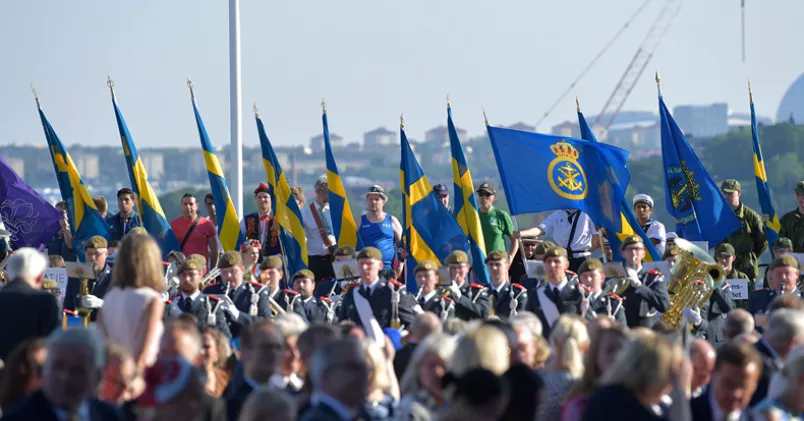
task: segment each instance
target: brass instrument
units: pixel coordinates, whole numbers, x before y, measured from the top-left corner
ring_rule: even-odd
[[[685,307],[700,308],[709,300],[716,283],[724,279],[726,275],[722,267],[705,251],[685,240],[678,238],[675,241],[676,246],[682,249],[677,262],[671,271],[671,278],[667,288],[671,296],[671,304],[667,312],[662,316],[662,320],[675,327],[680,325]]]
[[[391,314],[390,327],[399,331],[402,327],[401,322],[399,315],[399,308],[400,296],[399,287],[394,287],[390,282],[389,285],[392,291],[391,302]]]
[[[88,326],[91,313],[91,309],[85,308],[83,306],[83,297],[89,296],[89,292],[88,279],[83,277],[80,281],[80,287],[79,296],[81,297],[81,301],[77,310],[77,312],[82,318],[82,324],[85,328]]]
[[[496,300],[494,295],[489,293],[490,311],[489,309],[488,319],[495,319],[497,318],[496,313]]]

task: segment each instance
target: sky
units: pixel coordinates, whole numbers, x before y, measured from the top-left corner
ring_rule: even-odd
[[[486,108],[491,125],[506,125],[521,121],[534,124],[645,0],[413,0],[285,1],[241,0],[243,144],[259,145],[251,105],[256,102],[272,143],[285,146],[309,144],[309,138],[321,132],[320,101],[327,100],[330,129],[350,142],[362,141],[363,133],[382,125],[394,131],[403,112],[408,137],[423,140],[425,130],[446,123],[446,94],[451,96],[455,123],[475,137],[485,132],[481,108]],[[229,143],[229,73],[228,0],[148,0],[126,1],[90,0],[2,0],[0,8],[0,144],[45,144],[29,84],[34,82],[49,120],[66,145],[120,145],[106,81],[108,75],[114,79],[117,99],[136,144],[141,148],[162,146],[193,147],[199,145],[186,80],[191,76],[204,122],[214,145]],[[741,59],[740,0],[686,1],[623,109],[627,110],[657,110],[653,72],[659,70],[667,106],[727,102],[733,111],[748,112],[746,81],[751,80],[759,114],[773,116],[786,89],[804,69],[804,56],[795,49],[804,34],[800,20],[804,13],[804,2],[798,0],[746,1],[746,64]],[[552,125],[574,118],[576,94],[587,116],[599,113],[666,0],[654,0],[538,129],[546,133]]]

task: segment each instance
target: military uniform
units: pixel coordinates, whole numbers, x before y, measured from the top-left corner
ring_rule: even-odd
[[[455,303],[455,317],[465,321],[476,319],[487,319],[490,308],[488,289],[486,286],[476,283],[470,283],[467,278],[459,287],[456,282],[451,289],[449,296]],[[457,250],[450,253],[446,260],[446,265],[461,264],[468,264],[468,255],[463,251]],[[454,293],[454,287],[457,287],[459,294]]]
[[[581,287],[578,282],[576,276],[574,281],[562,280],[561,285],[554,285],[548,282],[542,284],[529,291],[529,295],[525,309],[537,315],[542,323],[544,336],[549,337],[552,326],[561,314],[571,314],[576,315],[580,314],[580,303],[582,298]],[[545,254],[545,260],[549,257],[562,257],[567,258],[567,254],[566,249],[556,246],[549,249]]]
[[[100,272],[96,275],[96,279],[87,279],[88,293],[102,300],[111,287],[112,270],[108,258]],[[81,286],[81,279],[75,278],[68,278],[63,305],[64,309],[75,311],[82,307]],[[85,250],[92,249],[105,249],[109,246],[106,238],[96,235],[87,239],[83,246]],[[95,321],[97,314],[97,309],[91,311],[90,320]]]
[[[666,312],[670,306],[670,300],[663,274],[657,270],[648,271],[642,266],[633,276],[637,279],[632,278],[630,284],[622,294],[627,322],[629,328],[640,327],[652,327],[655,322],[657,312],[662,313]],[[638,243],[643,244],[641,237],[635,235],[626,238],[622,243],[621,250],[625,250],[628,246]],[[626,268],[630,279],[633,269]]]
[[[791,240],[793,252],[798,253],[804,253],[804,214],[800,213],[798,208],[783,215],[780,221],[781,227],[779,233],[779,237],[785,237]],[[804,181],[800,181],[796,185],[794,190],[797,195],[804,193]]]
[[[736,307],[732,295],[731,287],[726,281],[717,283],[708,301],[701,309],[702,322],[698,326],[693,326],[692,331],[694,335],[700,338],[704,338],[714,345],[722,344],[725,340],[722,334],[722,330],[728,313]]]
[[[527,291],[523,285],[507,282],[498,290],[493,287],[489,288],[489,298],[492,305],[495,317],[507,318],[515,314],[520,311],[526,311],[528,299]]]
[[[736,259],[734,262],[734,268],[747,274],[752,285],[758,276],[758,268],[757,264],[758,258],[765,250],[768,246],[764,230],[764,224],[762,218],[759,214],[742,203],[735,212],[735,214],[741,222],[741,227],[726,238],[723,242],[731,244],[734,247]],[[726,192],[741,191],[740,183],[736,180],[725,180],[721,186],[721,191]]]
[[[317,298],[312,296],[308,298],[299,300],[305,312],[306,318],[310,324],[332,324],[334,320],[334,302],[326,297]]]
[[[223,308],[221,300],[216,297],[208,295],[202,292],[198,292],[198,295],[192,298],[186,297],[181,293],[172,297],[166,302],[165,311],[165,318],[166,320],[184,313],[192,314],[198,321],[198,328],[201,329],[208,325],[215,327],[219,330],[226,336],[231,339],[232,335],[227,322],[226,314]],[[191,299],[191,303],[186,303],[186,299]]]
[[[578,286],[583,289],[582,293],[585,294],[589,302],[589,306],[584,316],[589,321],[593,320],[600,316],[607,316],[623,325],[627,324],[623,302],[622,298],[615,294],[606,292],[602,290],[593,295],[593,291],[585,286],[578,280]],[[603,264],[600,260],[594,259],[589,259],[579,267],[579,275],[589,271],[602,270]],[[579,303],[579,312],[583,313],[581,307],[583,302]]]
[[[419,304],[423,311],[428,311],[435,314],[444,321],[455,316],[455,301],[447,296],[438,294],[436,290],[433,295],[427,299],[422,296],[419,300]]]

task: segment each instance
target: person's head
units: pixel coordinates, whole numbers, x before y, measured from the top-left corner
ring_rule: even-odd
[[[715,257],[717,261],[728,275],[733,271],[733,262],[735,261],[736,257],[735,251],[733,245],[726,243],[724,243],[717,246],[715,250]]]
[[[521,321],[511,321],[511,325],[516,335],[517,346],[511,356],[512,364],[523,364],[529,367],[534,367],[536,356],[536,349],[533,332],[527,322]]]
[[[524,237],[524,235],[521,239],[521,243],[524,254],[527,259],[532,259],[535,251],[540,243],[540,240],[538,240],[534,237]]]
[[[54,406],[71,412],[77,409],[82,402],[95,394],[100,380],[105,361],[105,351],[103,341],[97,329],[79,328],[64,330],[56,330],[48,338],[46,342],[47,357],[42,369],[42,384],[41,389],[49,402]]]
[[[710,343],[704,339],[698,338],[691,342],[689,348],[689,356],[693,371],[691,379],[691,390],[695,391],[709,383],[711,374],[714,367],[716,354],[714,349]]]
[[[460,376],[454,376],[450,372],[445,380],[445,386],[454,389],[450,406],[444,419],[449,419],[450,414],[456,419],[471,421],[478,420],[494,420],[501,416],[508,405],[510,389],[505,381],[498,375],[486,369],[478,368],[469,371]]]
[[[468,280],[468,276],[470,268],[468,261],[468,255],[464,252],[460,250],[457,250],[450,253],[446,259],[446,263],[449,269],[450,279],[456,283],[461,288]]]
[[[228,360],[231,356],[231,348],[227,337],[218,329],[212,326],[208,325],[204,327],[202,334],[202,343],[205,362],[213,367],[222,368],[226,366]]]
[[[271,203],[270,187],[264,183],[260,183],[254,191],[255,199],[257,206],[259,212],[263,214],[269,212],[271,209],[272,201]]]
[[[428,294],[434,291],[439,282],[438,266],[435,262],[428,260],[424,260],[418,264],[414,271],[415,278],[422,295]]]
[[[439,333],[434,333],[418,344],[405,371],[400,378],[400,391],[402,395],[413,394],[422,389],[426,390],[429,394],[435,397],[440,397],[442,392],[442,380],[447,371],[446,366],[452,358],[457,345],[456,339],[452,336]]]
[[[357,253],[358,270],[360,274],[361,279],[364,284],[370,284],[379,278],[379,274],[383,267],[382,254],[376,247],[365,247]]]
[[[101,195],[97,195],[92,198],[96,208],[97,208],[102,217],[106,217],[108,210],[108,205],[107,201],[105,197]]]
[[[638,194],[633,197],[633,203],[634,211],[640,223],[644,223],[648,221],[652,215],[654,202],[650,196],[646,194]]]
[[[300,186],[295,186],[291,188],[291,192],[299,208],[299,209],[303,209],[305,204],[304,189]]]
[[[721,191],[726,201],[732,208],[732,209],[736,209],[740,204],[740,197],[742,193],[741,184],[735,179],[726,179],[721,185]]]
[[[682,251],[679,247],[673,246],[667,246],[665,252],[663,253],[662,260],[669,263],[670,267],[673,268],[680,257]]]
[[[354,247],[347,245],[337,248],[333,254],[333,261],[343,261],[355,259],[357,253]]]
[[[441,202],[445,207],[449,207],[449,189],[447,185],[443,184],[436,184],[433,188],[434,193],[436,194]]]
[[[123,239],[115,259],[112,276],[112,285],[121,288],[132,288],[149,287],[159,292],[164,291],[165,287],[160,248],[156,241],[151,236],[131,235],[126,235]]]
[[[41,381],[42,368],[47,356],[44,339],[30,339],[22,342],[12,349],[5,361],[5,365],[3,369],[3,374],[0,378],[0,409],[5,410],[18,399],[35,391],[40,387]]]
[[[255,391],[250,394],[244,403],[238,421],[295,421],[297,414],[297,404],[295,400],[285,392],[278,390],[261,389]]]
[[[60,213],[61,214],[63,219],[66,220],[68,219],[68,206],[66,202],[67,201],[58,201],[54,206]]]
[[[32,287],[36,289],[41,288],[42,283],[47,266],[47,259],[44,254],[33,248],[24,247],[15,251],[8,259],[5,269],[9,280],[21,280],[27,283]]]
[[[200,289],[201,284],[206,268],[206,259],[202,256],[198,254],[192,254],[186,258],[183,264],[178,268],[179,290],[188,296],[193,294]]]
[[[365,195],[367,206],[369,213],[376,214],[380,214],[383,212],[384,206],[388,199],[382,187],[378,185],[373,185],[375,186],[370,187],[368,191]]]
[[[272,256],[268,256],[264,258],[260,265],[260,278],[262,282],[270,285],[272,291],[279,287],[280,282],[284,275],[283,263],[281,257],[277,255]]]
[[[778,257],[776,257],[770,265],[769,270],[771,274],[770,280],[771,288],[779,291],[783,290],[787,292],[791,292],[797,288],[797,282],[800,275],[799,266],[797,259],[789,255]]]
[[[534,260],[540,261],[544,261],[544,256],[548,250],[552,248],[558,246],[554,242],[550,241],[543,241],[538,243],[532,253],[529,257]]]
[[[203,364],[204,360],[203,347],[203,338],[196,321],[186,318],[179,318],[177,317],[170,320],[166,325],[160,343],[159,358],[166,358],[181,357],[192,365],[199,367]]]
[[[785,358],[790,350],[798,345],[804,344],[804,312],[798,310],[786,309],[781,309],[771,313],[763,337],[768,344],[773,348],[780,357]]]
[[[789,253],[793,253],[793,247],[792,240],[786,237],[779,237],[773,242],[772,247],[774,256],[779,257]]]
[[[570,393],[569,397],[588,397],[597,386],[602,375],[611,367],[615,360],[618,353],[629,340],[628,333],[628,329],[623,325],[615,323],[609,326],[596,330],[591,338],[589,349],[583,359],[583,374],[580,381],[574,386]]]
[[[220,270],[221,281],[232,288],[236,288],[243,282],[244,268],[241,254],[236,251],[232,250],[224,253],[219,260],[218,266]]]
[[[118,208],[119,212],[123,215],[128,215],[133,211],[136,204],[136,198],[135,194],[132,189],[128,188],[122,188],[117,191],[117,200]]]
[[[794,189],[797,203],[798,205],[799,210],[804,212],[804,181],[799,181],[796,185]]]
[[[528,311],[520,311],[508,320],[514,326],[521,324],[525,326],[530,330],[533,337],[541,337],[543,332],[543,327],[541,322],[537,315],[532,312]]]
[[[509,390],[511,394],[506,411],[497,419],[511,421],[531,421],[536,419],[537,411],[542,399],[542,392],[544,387],[544,383],[540,376],[531,367],[521,364],[511,365],[508,371],[503,375],[503,379],[509,384]]]
[[[186,193],[182,196],[181,200],[182,216],[186,219],[192,220],[196,218],[198,209],[197,199],[192,193]]]
[[[204,198],[204,203],[205,207],[208,217],[212,218],[216,217],[216,209],[214,199],[214,195],[213,197],[212,193],[207,193]]]
[[[558,246],[548,249],[545,253],[543,259],[548,281],[550,284],[557,285],[564,281],[566,278],[566,272],[569,268],[569,264],[567,252],[565,248]]]
[[[725,414],[744,409],[747,407],[757,386],[758,380],[761,374],[763,364],[755,348],[750,345],[727,342],[718,349],[711,377],[709,391],[717,404]]]
[[[496,198],[496,190],[494,185],[489,181],[484,181],[480,185],[476,191],[476,195],[478,202],[479,210],[486,212],[491,209]]]
[[[49,262],[48,267],[53,268],[64,268],[66,267],[66,263],[63,257],[59,255],[50,255],[52,256],[48,256],[48,258]]]
[[[411,325],[410,332],[408,339],[409,342],[421,342],[431,335],[435,334],[439,334],[442,332],[443,328],[440,318],[432,312],[425,312],[417,316],[417,317]]]
[[[567,315],[562,315],[556,322],[552,329],[549,340],[551,346],[555,353],[555,357],[553,361],[555,368],[569,373],[576,378],[580,378],[583,373],[583,357],[589,347],[590,340],[588,334],[584,321],[578,317]]]
[[[328,179],[326,175],[322,175],[314,182],[315,200],[320,204],[329,203],[329,198]]]
[[[770,396],[782,399],[785,404],[790,406],[791,412],[798,414],[804,411],[804,350],[798,347],[795,351],[790,353],[785,359],[784,365],[779,374],[783,384],[783,390],[776,396]],[[774,392],[769,391],[769,395]]]
[[[582,263],[578,270],[578,274],[580,282],[594,293],[601,291],[605,278],[605,274],[603,271],[603,265],[601,261],[597,259],[589,259]]]
[[[534,359],[534,364],[532,368],[536,370],[540,370],[545,368],[548,361],[552,354],[548,341],[542,336],[534,337],[535,354]]]
[[[486,258],[486,263],[493,286],[498,287],[508,281],[508,269],[510,265],[510,261],[507,252],[499,250],[494,250],[489,252]]]
[[[100,388],[99,389],[98,398],[104,401],[115,405],[120,404],[135,397],[131,393],[132,386],[137,376],[137,370],[136,365],[131,354],[125,346],[111,342],[106,344],[106,364],[103,371],[103,375]]]
[[[84,244],[86,262],[91,264],[95,272],[98,273],[105,267],[108,254],[107,248],[108,244],[106,238],[97,235],[89,238]]]
[[[278,373],[285,349],[285,342],[276,324],[269,320],[260,320],[248,326],[241,335],[241,358],[243,365],[244,375],[259,383],[266,383],[272,375]]]
[[[309,373],[313,387],[313,391],[330,395],[348,408],[361,408],[369,392],[369,380],[370,368],[361,349],[360,342],[353,339],[334,339],[322,345],[314,351],[310,362]]]
[[[622,242],[621,253],[627,265],[635,268],[640,266],[645,256],[645,247],[642,238],[637,235],[633,235],[628,237]]]
[[[302,372],[306,372],[313,353],[320,345],[332,339],[336,339],[341,337],[340,331],[329,325],[319,324],[315,324],[310,326],[298,336],[297,343],[302,370]]]
[[[295,313],[287,313],[278,316],[275,321],[275,325],[283,339],[283,354],[279,369],[280,374],[286,376],[301,372],[300,357],[297,345],[298,336],[307,329],[307,323],[301,316]]]
[[[301,297],[305,300],[312,297],[315,287],[315,276],[313,272],[307,269],[303,269],[293,275],[291,282],[295,291],[299,293]]]
[[[388,364],[386,356],[383,349],[378,345],[376,341],[369,339],[365,339],[360,341],[363,353],[369,368],[369,392],[377,391],[381,391],[385,393],[389,393],[392,384],[392,380],[389,376]]]
[[[462,337],[459,342],[452,359],[448,362],[448,371],[459,377],[473,368],[486,368],[499,375],[503,374],[510,367],[510,358],[504,357],[510,354],[510,342],[504,331],[497,327],[488,325],[483,325],[471,331]]]
[[[745,310],[737,308],[729,312],[726,317],[722,329],[722,334],[727,341],[733,339],[739,335],[744,334],[751,334],[755,328],[755,322],[752,314]]]
[[[767,311],[768,314],[771,314],[777,310],[785,308],[789,309],[798,310],[804,310],[804,301],[796,294],[780,294],[773,298],[768,306]]]
[[[244,268],[251,268],[255,267],[260,263],[261,247],[261,243],[257,240],[247,240],[241,244],[240,248],[240,252]]]

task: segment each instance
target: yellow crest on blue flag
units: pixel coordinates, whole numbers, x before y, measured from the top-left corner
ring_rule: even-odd
[[[582,165],[577,161],[580,155],[579,151],[568,142],[562,141],[552,145],[550,149],[556,156],[550,163],[547,170],[548,180],[551,187],[555,193],[564,198],[571,200],[582,200],[586,197],[588,190],[588,186],[585,173]]]

